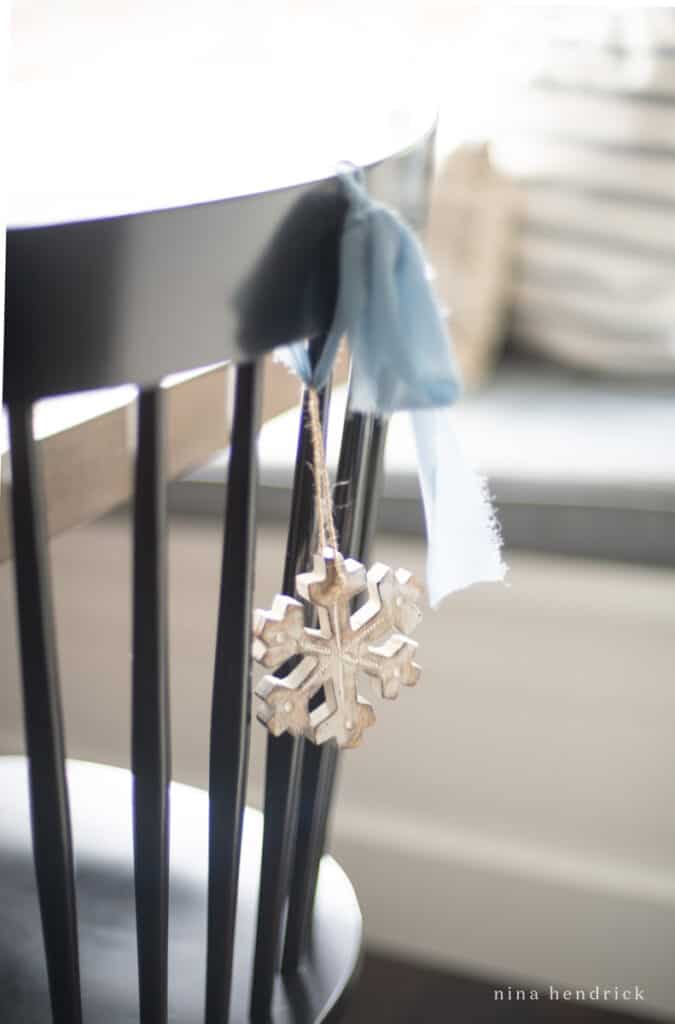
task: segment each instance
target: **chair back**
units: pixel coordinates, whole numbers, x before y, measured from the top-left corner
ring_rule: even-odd
[[[225,202],[92,222],[10,230],[8,235],[5,361],[5,388],[11,452],[11,508],[34,860],[54,1024],[80,1024],[82,1016],[77,909],[64,736],[39,453],[33,433],[33,403],[46,396],[131,382],[139,386],[133,505],[132,765],[134,870],[141,1024],[166,1024],[168,1017],[170,711],[166,589],[166,426],[162,378],[170,373],[230,358],[237,363],[226,495],[210,727],[208,867],[205,1024],[220,1024],[229,1019],[234,958],[234,940],[251,714],[250,635],[256,524],[256,449],[261,403],[261,355],[276,345],[310,335],[315,357],[331,318],[335,297],[339,229],[345,206],[335,180]],[[268,1020],[277,977],[296,975],[310,944],[313,903],[339,759],[335,744],[317,747],[286,735],[268,740],[262,854],[250,1013],[253,1020]],[[366,561],[374,528],[377,492],[386,428],[383,421],[347,409],[338,472],[337,525],[342,553]],[[371,191],[396,205],[417,225],[423,220],[430,169],[431,135],[368,171]],[[295,573],[308,569],[314,523],[307,406],[302,404],[282,590],[293,594]],[[330,395],[321,395],[325,430]]]

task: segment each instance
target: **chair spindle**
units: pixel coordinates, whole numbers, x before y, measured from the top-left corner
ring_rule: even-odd
[[[9,426],[11,451],[14,558],[23,688],[25,733],[28,759],[33,850],[51,1004],[53,1024],[81,1024],[82,1012],[71,826],[65,767],[65,747],[46,535],[45,514],[38,452],[33,437],[32,404],[22,403],[9,406]]]
[[[228,475],[211,716],[209,785],[209,868],[205,1024],[224,1024],[228,1020],[232,975],[237,892],[250,730],[251,678],[250,640],[255,542],[255,508],[257,473],[257,443],[262,375],[262,362],[239,365],[236,372],[235,400]]]
[[[158,386],[141,391],[138,402],[133,534],[133,618],[132,739],[134,865],[140,1011],[140,1024],[167,1024],[168,909],[169,893],[169,814],[170,744],[167,635],[166,500],[165,476],[164,395]]]
[[[285,912],[297,831],[298,807],[304,740],[285,735],[267,738],[264,815],[264,828],[255,960],[251,1006],[251,1020],[265,1021],[271,1005],[276,972],[280,962]],[[284,594],[295,595],[295,575],[311,566],[314,511],[314,483],[307,392],[302,403],[282,589]],[[319,397],[325,439],[329,396],[325,391]],[[310,357],[318,357],[323,339],[316,339],[310,347]]]
[[[316,886],[320,862],[324,851],[328,821],[338,762],[338,750],[334,742],[318,747],[307,743],[303,760],[296,848],[290,887],[289,908],[282,962],[282,972],[289,975],[295,972],[308,945]],[[383,423],[376,427],[374,417],[350,411],[348,401],[337,474],[336,501],[336,526],[342,554],[367,561],[377,508],[377,497],[386,429]]]

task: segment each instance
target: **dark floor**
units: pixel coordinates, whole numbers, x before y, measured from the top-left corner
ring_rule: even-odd
[[[511,983],[513,999],[508,1000],[508,982],[492,983],[470,977],[422,967],[370,953],[366,955],[361,976],[345,1017],[345,1024],[461,1024],[535,1024],[546,1022],[570,1024],[649,1024],[651,1018],[569,1002],[556,1002],[551,1000],[547,989],[541,989],[539,1000],[515,1001],[516,982]],[[495,999],[495,989],[504,990],[504,1001]]]

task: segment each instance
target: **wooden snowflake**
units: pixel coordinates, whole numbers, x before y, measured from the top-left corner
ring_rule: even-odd
[[[422,618],[417,604],[422,590],[408,571],[376,563],[367,573],[364,566],[327,548],[315,556],[313,571],[296,576],[297,594],[318,610],[318,629],[305,626],[305,610],[300,601],[285,595],[277,595],[269,611],[256,610],[254,618],[252,657],[273,671],[295,656],[300,659],[286,676],[266,675],[254,690],[258,700],[257,717],[276,737],[286,731],[296,736],[304,735],[318,745],[334,738],[340,747],[357,747],[365,729],[376,721],[372,704],[359,694],[358,683],[361,672],[377,681],[383,698],[397,698],[401,685],[416,685],[421,671],[413,659],[418,645],[409,636]],[[368,600],[355,612],[350,614],[350,602],[367,588]],[[310,701],[321,690],[324,696],[310,711]]]

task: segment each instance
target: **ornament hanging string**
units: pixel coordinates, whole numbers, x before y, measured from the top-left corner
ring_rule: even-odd
[[[336,562],[336,572],[341,582],[344,577],[343,561],[338,549],[333,502],[320,417],[318,392],[314,387],[308,387],[308,398],[309,423],[311,437],[316,515],[318,527],[320,552],[329,546],[333,549]]]

